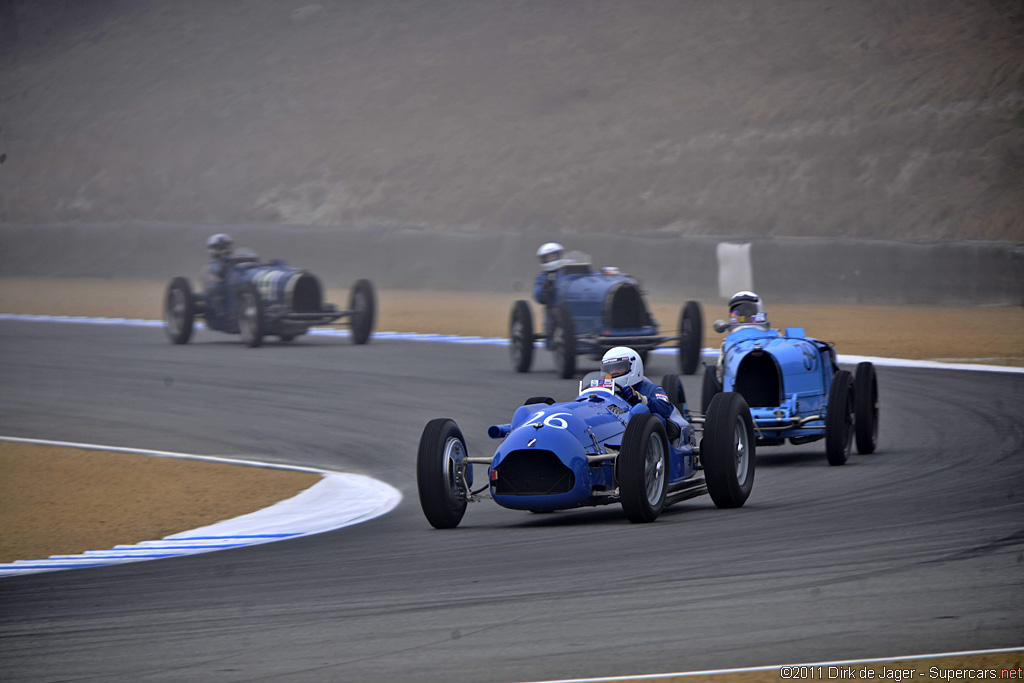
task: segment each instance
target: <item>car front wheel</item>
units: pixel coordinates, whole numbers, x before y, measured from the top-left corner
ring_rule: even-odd
[[[165,294],[164,305],[164,321],[165,331],[172,344],[186,344],[190,339],[193,331],[195,312],[195,303],[189,282],[186,278],[178,276],[170,282]]]
[[[467,506],[466,478],[462,473],[466,465],[462,462],[468,454],[463,435],[455,422],[450,419],[440,418],[429,421],[421,436],[417,458],[417,483],[421,507],[429,523],[437,529],[455,528],[460,523]]]
[[[854,433],[855,416],[854,411],[854,390],[852,376],[848,371],[840,370],[833,375],[826,415],[826,453],[829,464],[834,466],[843,465],[847,460]]]
[[[669,449],[665,428],[660,418],[650,413],[640,413],[633,417],[626,428],[616,466],[620,493],[620,502],[629,521],[635,523],[652,522],[659,516],[664,507],[668,489],[668,457]]]
[[[712,399],[706,415],[700,457],[709,494],[718,508],[733,508],[743,506],[752,489],[755,469],[755,446],[753,422],[748,405],[741,394],[734,392],[717,393]]]
[[[250,283],[243,286],[239,291],[237,295],[238,327],[242,341],[249,347],[257,347],[261,345],[265,333],[264,326],[264,307],[262,299],[255,285]]]

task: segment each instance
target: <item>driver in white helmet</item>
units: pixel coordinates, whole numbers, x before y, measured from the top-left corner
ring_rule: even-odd
[[[715,326],[716,331],[730,333],[745,329],[768,331],[770,326],[763,302],[757,294],[751,291],[740,291],[733,295],[728,304],[729,318],[727,322],[719,321]],[[724,372],[725,339],[722,344],[716,365],[716,376],[719,382],[722,383]]]
[[[537,257],[541,267],[541,271],[535,280],[534,297],[537,302],[543,305],[552,305],[556,304],[555,298],[556,294],[555,287],[558,271],[565,263],[565,249],[560,243],[550,242],[542,245],[537,252]]]
[[[673,408],[664,389],[643,376],[643,363],[638,353],[629,347],[614,347],[604,354],[601,365],[601,372],[606,377],[611,377],[615,384],[615,391],[632,405],[644,403],[652,413],[667,421],[672,414]]]
[[[756,293],[749,291],[742,291],[734,294],[729,303],[729,318],[728,323],[730,332],[749,327],[765,331],[769,329],[768,317],[761,299]]]
[[[210,236],[206,242],[206,246],[210,256],[211,262],[210,272],[222,280],[226,274],[227,264],[233,253],[234,242],[230,236],[224,233],[219,233]]]

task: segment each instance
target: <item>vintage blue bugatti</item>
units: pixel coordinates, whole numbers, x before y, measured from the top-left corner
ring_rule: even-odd
[[[702,387],[702,405],[707,406],[720,391],[734,392],[743,396],[751,410],[759,447],[782,445],[788,439],[791,444],[802,444],[824,439],[827,459],[832,466],[846,463],[854,437],[860,454],[873,453],[877,445],[879,414],[878,384],[874,367],[870,362],[860,362],[853,374],[838,367],[833,345],[807,336],[803,328],[788,328],[782,331],[747,325],[735,326],[717,320],[713,326],[717,332],[729,332],[724,341],[721,359],[721,383],[714,367],[706,367]]]
[[[677,336],[666,336],[659,333],[658,321],[649,313],[639,281],[613,267],[594,269],[585,255],[577,252],[555,271],[551,271],[544,309],[544,331],[535,331],[531,306],[527,300],[515,300],[510,314],[509,335],[513,368],[518,372],[528,372],[532,364],[535,342],[540,341],[553,353],[557,371],[562,378],[570,378],[576,373],[576,356],[582,354],[598,359],[609,349],[618,345],[634,348],[644,359],[650,350],[672,342],[677,343],[679,368],[683,374],[694,374],[699,365],[703,332],[703,314],[699,302],[689,301],[681,308]]]
[[[549,397],[532,397],[514,412],[511,423],[490,426],[488,436],[502,441],[492,457],[470,457],[462,432],[454,420],[443,418],[431,420],[422,432],[417,459],[417,480],[420,503],[428,522],[436,528],[454,528],[462,521],[468,503],[490,497],[501,506],[512,509],[542,512],[619,503],[630,522],[654,522],[665,506],[708,492],[717,508],[742,507],[752,489],[755,466],[754,426],[743,396],[733,392],[718,393],[704,415],[690,414],[678,375],[665,375],[662,385],[675,408],[669,421],[652,414],[643,403],[632,406],[613,390],[612,380],[591,372],[581,382],[579,394],[573,401],[557,403]],[[474,490],[474,466],[486,470],[486,482]]]
[[[194,293],[187,278],[179,276],[170,281],[164,296],[164,326],[170,342],[185,345],[191,338],[196,317],[202,318],[209,329],[240,335],[243,342],[251,347],[260,346],[267,335],[276,335],[281,341],[288,342],[305,333],[313,326],[347,320],[351,328],[351,340],[357,344],[366,344],[372,332],[375,316],[375,296],[372,282],[364,279],[357,280],[351,289],[348,310],[341,310],[322,301],[322,287],[318,278],[306,271],[290,267],[280,260],[260,261],[255,255],[242,253],[220,261],[211,262],[204,274],[202,291]]]

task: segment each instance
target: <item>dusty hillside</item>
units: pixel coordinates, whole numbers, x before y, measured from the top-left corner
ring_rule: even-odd
[[[760,234],[1024,240],[1024,4],[1018,0],[811,2],[744,0],[704,2],[590,0],[457,2],[381,0],[359,3],[262,0],[211,2],[3,0],[0,11],[0,222],[188,221],[218,223],[393,224],[490,230],[671,231],[692,234]]]

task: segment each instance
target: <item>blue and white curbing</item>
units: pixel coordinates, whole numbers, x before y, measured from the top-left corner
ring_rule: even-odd
[[[315,473],[323,476],[320,481],[291,498],[252,513],[211,525],[132,545],[118,545],[111,549],[89,550],[77,555],[55,555],[45,559],[17,561],[0,565],[0,577],[76,568],[102,566],[196,554],[283,540],[326,532],[364,522],[385,514],[396,507],[402,499],[401,492],[385,483],[365,476],[304,467],[292,466],[229,458],[88,444],[9,437],[0,437],[4,441],[185,459]]]

